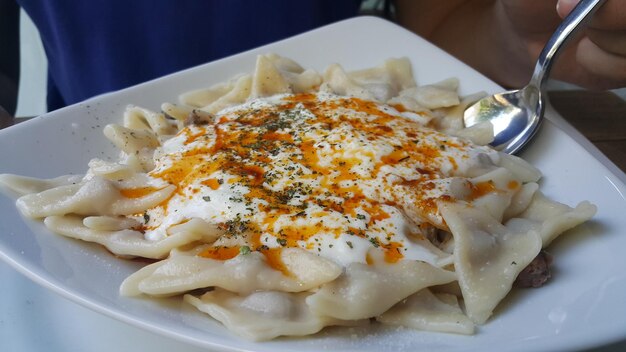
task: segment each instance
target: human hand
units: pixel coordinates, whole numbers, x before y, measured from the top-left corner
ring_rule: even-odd
[[[562,58],[564,62],[558,74],[563,75],[575,83],[592,88],[611,88],[626,87],[626,0],[608,0],[594,15],[580,39],[574,45],[576,50],[569,53]],[[570,12],[580,0],[559,0],[557,4],[557,13],[562,19]]]
[[[566,46],[554,64],[551,77],[593,89],[605,89],[626,87],[626,0],[608,0],[593,16],[581,34]],[[502,14],[498,20],[509,40],[519,40],[522,45],[520,52],[522,57],[518,58],[522,72],[527,76],[530,71],[528,64],[533,65],[548,38],[552,35],[559,22],[568,15],[580,0],[560,0],[556,1],[534,0],[501,0]],[[519,81],[513,85],[520,85]]]
[[[536,61],[545,44],[563,18],[574,8],[578,0],[449,0],[442,2],[431,0],[395,0],[398,22],[436,44],[502,85],[508,87],[520,87],[526,84],[530,78]],[[551,77],[592,89],[605,89],[626,87],[626,0],[608,0],[597,12],[581,35],[564,48],[552,68]]]

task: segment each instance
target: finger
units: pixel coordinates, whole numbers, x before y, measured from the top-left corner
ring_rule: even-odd
[[[626,30],[626,0],[609,0],[596,11],[588,26],[595,29],[612,30]],[[580,0],[559,0],[557,4],[557,11],[560,17],[563,18],[568,15]]]
[[[596,44],[597,46],[606,51],[613,54],[622,56],[626,56],[626,30],[622,31],[613,31],[593,29],[588,29],[586,33],[590,40]]]
[[[539,33],[540,34],[551,33],[561,20],[555,12],[554,7],[557,1],[553,0],[548,1],[544,0],[501,0],[501,4],[511,23],[516,30],[522,33],[527,34]]]
[[[626,85],[626,57],[613,54],[603,50],[599,47],[587,37],[585,37],[579,42],[576,53],[576,57],[579,64],[586,70],[594,75],[606,78],[619,83],[623,86]]]

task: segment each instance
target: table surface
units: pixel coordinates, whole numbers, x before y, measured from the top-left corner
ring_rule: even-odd
[[[550,103],[560,115],[578,130],[623,171],[626,172],[626,102],[616,95],[609,92],[596,92],[573,90],[569,91],[557,91],[549,92]]]
[[[0,290],[0,351],[39,351],[44,347],[49,351],[74,351],[149,350],[153,352],[179,350],[189,352],[199,352],[203,350],[140,329],[115,320],[71,302],[29,280],[4,263],[0,262],[0,274],[5,290]],[[614,94],[605,92],[571,91],[554,91],[549,93],[549,98],[554,109],[587,138],[622,170],[626,172],[626,102]],[[626,340],[596,349],[595,352],[609,352],[626,351]],[[3,120],[0,110],[0,128],[10,125],[13,121]]]

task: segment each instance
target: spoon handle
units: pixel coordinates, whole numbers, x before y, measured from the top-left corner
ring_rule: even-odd
[[[532,76],[529,85],[533,85],[543,91],[543,86],[547,78],[553,62],[560,50],[568,40],[572,38],[576,32],[578,32],[591,17],[591,15],[607,0],[581,0],[570,13],[566,17],[550,38],[544,47],[539,56]]]

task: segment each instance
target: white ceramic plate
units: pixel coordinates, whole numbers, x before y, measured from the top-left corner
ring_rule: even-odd
[[[140,267],[141,263],[116,259],[98,246],[68,239],[50,233],[39,223],[21,218],[11,197],[0,197],[0,252],[3,259],[33,280],[83,305],[112,317],[166,336],[200,346],[223,350],[289,351],[340,350],[378,351],[421,350],[463,351],[468,350],[566,350],[588,348],[626,338],[626,256],[622,254],[626,246],[626,189],[623,176],[604,157],[592,154],[577,141],[582,137],[574,132],[576,140],[549,120],[523,156],[545,173],[541,188],[550,197],[570,205],[588,199],[600,208],[594,220],[570,232],[550,247],[556,259],[553,282],[540,289],[513,292],[501,305],[491,320],[472,337],[420,332],[404,329],[374,327],[365,329],[331,328],[311,337],[296,339],[284,339],[256,344],[239,339],[210,318],[174,300],[154,300],[119,297],[118,288],[122,280]],[[102,135],[102,128],[106,123],[120,121],[122,111],[128,103],[158,110],[161,102],[174,101],[179,93],[221,82],[238,73],[251,71],[257,54],[272,52],[295,59],[304,66],[320,70],[336,61],[349,70],[379,65],[386,57],[410,57],[419,84],[426,84],[453,76],[461,78],[461,94],[483,90],[494,93],[499,87],[458,61],[402,28],[378,19],[365,17],[345,21],[292,38],[62,109],[0,132],[0,173],[12,173],[47,178],[69,173],[83,173],[92,157],[113,158],[118,154]]]

